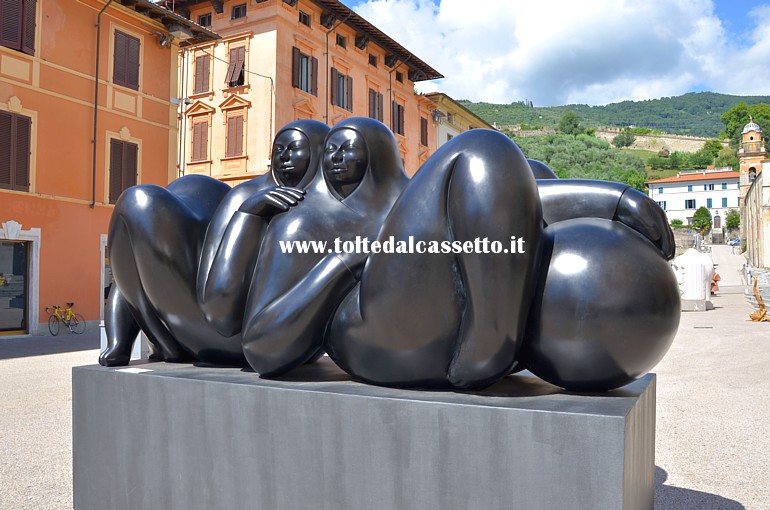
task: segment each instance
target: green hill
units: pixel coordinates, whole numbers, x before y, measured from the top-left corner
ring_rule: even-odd
[[[458,102],[489,123],[495,123],[499,126],[514,125],[521,125],[525,128],[555,128],[564,113],[569,111],[575,112],[580,118],[581,125],[588,127],[620,127],[631,126],[648,128],[667,133],[708,137],[716,137],[725,129],[720,116],[741,101],[751,105],[759,103],[770,103],[770,96],[734,96],[709,92],[687,93],[681,96],[641,101],[625,101],[602,106],[572,105],[549,107],[536,107],[524,103],[498,104],[460,100]]]

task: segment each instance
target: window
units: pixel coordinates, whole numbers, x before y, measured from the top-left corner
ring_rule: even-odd
[[[663,192],[663,187],[658,187],[658,194],[662,194]]]
[[[687,187],[687,191],[692,193],[693,189],[692,185],[688,185]]]
[[[452,123],[454,123],[454,114],[451,113],[447,113],[447,122]]]
[[[402,83],[403,83],[404,80],[403,73],[399,71],[396,71],[395,76],[396,74],[396,81]]]
[[[192,156],[191,160],[195,162],[200,161],[208,161],[208,120],[203,120],[201,121],[193,121],[192,126],[193,135],[192,138]]]
[[[0,28],[0,45],[32,55],[34,55],[36,4],[34,0],[5,0],[0,2],[0,20],[2,20],[2,25]]]
[[[140,43],[139,39],[124,33],[116,30],[114,40],[114,54],[113,81],[115,84],[138,90],[139,86],[139,77]]]
[[[722,190],[726,190],[727,188],[727,183],[721,183],[721,188]]]
[[[696,207],[696,201],[693,199],[689,199],[691,200],[685,200],[685,208],[688,209],[695,209]]]
[[[428,146],[428,122],[427,118],[421,117],[420,122],[420,144],[423,146]]]
[[[245,54],[245,47],[242,46],[230,48],[230,57],[227,75],[225,80],[229,88],[244,85],[245,74],[244,70]]]
[[[227,121],[226,146],[226,157],[234,157],[243,155],[243,115],[233,115],[228,117]]]
[[[352,89],[353,85],[351,77],[340,73],[337,69],[333,68],[331,70],[331,102],[332,104],[352,112]]]
[[[659,201],[657,202],[656,203],[665,211],[666,209],[666,201]]]
[[[727,208],[728,206],[727,201],[728,203],[728,201],[727,197],[723,197],[721,203],[722,201],[722,208]]]
[[[207,14],[199,15],[198,18],[198,24],[204,27],[209,27],[211,26],[212,18],[212,14],[210,13],[205,13]]]
[[[383,122],[383,103],[384,99],[383,94],[375,90],[370,88],[369,91],[369,117]]]
[[[194,89],[194,94],[204,93],[209,91],[210,61],[210,57],[207,53],[196,57],[195,62]]]
[[[30,156],[31,146],[31,130],[32,118],[0,110],[0,188],[22,191],[29,191]]]
[[[336,45],[342,48],[346,48],[347,41],[346,37],[340,34],[336,34]]]
[[[378,68],[378,61],[377,56],[370,54],[369,57],[369,65],[370,65],[376,68],[377,66]]]
[[[712,200],[711,198],[707,198],[706,202],[706,206],[709,210],[710,209],[714,206],[712,204]]]
[[[299,89],[317,96],[318,92],[317,78],[318,74],[318,62],[317,58],[311,57],[301,52],[298,48],[294,47],[292,50],[292,86]]]
[[[124,190],[136,184],[138,153],[138,144],[111,138],[110,143],[109,193],[109,203],[114,204]]]
[[[710,184],[704,184],[704,191],[713,191],[714,189],[714,184],[712,183]]]
[[[245,2],[244,4],[239,4],[232,7],[231,20],[233,20],[245,17],[247,11]]]
[[[392,124],[391,128],[393,132],[400,135],[404,135],[405,130],[404,129],[404,106],[394,101],[392,103]]]
[[[299,22],[304,25],[308,27],[311,27],[311,15],[301,10],[299,12]]]

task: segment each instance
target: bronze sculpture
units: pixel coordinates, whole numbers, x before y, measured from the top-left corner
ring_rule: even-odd
[[[142,326],[168,362],[190,357],[212,363],[243,363],[243,356],[263,378],[281,375],[327,351],[332,359],[354,378],[371,383],[414,388],[482,388],[523,365],[552,384],[581,391],[607,390],[623,385],[646,372],[666,353],[678,325],[676,282],[666,262],[673,254],[672,235],[663,213],[648,197],[624,185],[595,181],[561,180],[543,163],[527,161],[513,142],[492,130],[473,130],[456,137],[431,156],[410,182],[405,177],[395,138],[383,124],[368,118],[350,118],[336,125],[325,137],[323,157],[306,157],[310,170],[299,179],[273,160],[273,181],[296,187],[242,187],[237,198],[216,184],[182,179],[162,188],[130,190],[117,206],[109,236],[118,289],[110,299],[110,345],[99,361],[110,366],[127,363],[124,338]],[[355,237],[399,244],[415,239],[437,248],[438,253],[283,253],[280,242],[352,241]],[[299,123],[293,129],[316,141],[323,129]],[[151,250],[141,244],[184,224],[185,235],[172,231]],[[276,147],[287,146],[302,138],[286,139],[286,127],[276,139]],[[146,201],[164,209],[164,221],[151,217],[156,210],[141,206]],[[197,199],[195,214],[178,212]],[[611,281],[600,279],[611,268]]]

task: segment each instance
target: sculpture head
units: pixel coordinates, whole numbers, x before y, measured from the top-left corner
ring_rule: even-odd
[[[365,140],[357,131],[347,128],[333,130],[327,137],[323,159],[324,174],[327,182],[339,197],[344,198],[354,191],[364,178],[369,162],[369,151]]]
[[[277,134],[274,141],[271,158],[271,167],[274,180],[281,185],[299,188],[305,188],[312,180],[318,167],[323,146],[323,139],[329,131],[329,127],[320,122],[311,120],[299,120],[286,125]]]
[[[344,120],[333,127],[329,133],[324,144],[323,175],[329,190],[333,196],[349,204],[351,199],[367,208],[374,207],[380,202],[392,202],[400,191],[407,179],[403,170],[403,166],[395,137],[385,125],[374,119],[363,117],[353,117]]]

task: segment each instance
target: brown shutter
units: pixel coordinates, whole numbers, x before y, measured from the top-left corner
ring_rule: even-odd
[[[225,82],[229,85],[230,82],[234,81],[233,75],[235,68],[237,64],[237,48],[231,48],[230,50],[228,70],[226,76]]]
[[[35,30],[36,8],[36,0],[24,0],[23,40],[22,43],[21,50],[27,54],[34,55]]]
[[[311,60],[311,77],[310,75],[311,83],[311,92],[314,96],[318,96],[318,59],[314,57]]]
[[[382,93],[378,93],[378,115],[377,119],[382,122],[384,117],[384,97]]]
[[[338,72],[335,67],[331,69],[330,86],[330,100],[333,105],[337,105],[337,100],[338,92],[337,88],[338,84]]]
[[[237,136],[238,132],[238,121],[241,117],[233,116],[229,116],[227,123],[227,133],[226,154],[227,157],[239,155],[238,150],[238,140]]]
[[[110,141],[110,157],[109,180],[109,202],[113,204],[116,202],[122,191],[123,171],[123,144],[120,140],[112,139]]]
[[[399,121],[399,125],[398,123],[399,129],[399,134],[404,135],[405,131],[405,122],[404,107],[400,105],[398,105]]]
[[[210,80],[209,82],[210,73],[211,57],[208,55],[204,55],[205,58],[203,62],[202,84],[202,88],[201,92],[208,92],[210,89]]]
[[[203,63],[208,61],[208,55],[204,55],[196,57],[195,62],[194,90],[194,93],[199,93],[206,92],[207,88],[204,81],[208,77],[205,69],[204,68],[205,64]]]
[[[136,184],[138,156],[138,145],[133,143],[124,142],[124,159],[122,169],[122,187],[121,192]]]
[[[243,116],[237,116],[235,125],[236,127],[236,133],[235,148],[236,148],[235,155],[243,155]]]
[[[22,3],[19,1],[0,0],[0,44],[15,49],[21,49],[23,20]]]
[[[202,123],[198,122],[193,123],[192,144],[192,161],[200,161],[201,132],[201,124]]]
[[[393,132],[397,132],[398,123],[397,116],[397,104],[394,99],[394,101],[392,101],[391,110],[391,128]]]
[[[204,121],[200,123],[201,127],[200,138],[200,152],[201,160],[208,160],[208,121]]]
[[[113,82],[117,84],[125,85],[127,78],[126,66],[127,56],[127,40],[125,34],[116,31],[114,37],[114,53],[113,78]]]
[[[300,87],[300,50],[296,47],[292,47],[292,87],[296,88]]]
[[[12,138],[12,123],[13,115],[6,112],[0,111],[0,187],[11,187],[12,165],[12,152],[14,145]]]
[[[420,122],[420,138],[422,146],[428,146],[428,123],[427,118],[421,117]]]
[[[127,52],[127,77],[126,75],[127,86],[136,89],[139,87],[139,75],[140,53],[140,41],[133,37],[127,36],[128,43]]]
[[[13,189],[21,191],[29,191],[29,171],[31,140],[31,119],[28,117],[17,115],[15,117],[15,155],[14,159],[15,167]]]
[[[374,90],[370,88],[369,91],[369,118],[376,118],[376,106],[377,96]]]
[[[346,109],[352,112],[353,108],[353,80],[351,76],[347,76],[346,79],[347,84],[347,88]]]

